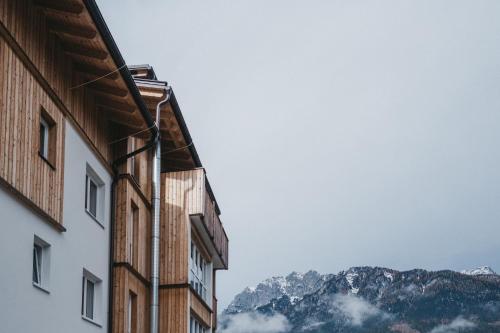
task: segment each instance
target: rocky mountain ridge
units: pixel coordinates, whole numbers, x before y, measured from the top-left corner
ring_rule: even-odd
[[[461,273],[447,270],[433,272],[420,269],[401,271],[378,267],[354,267],[334,275],[322,275],[316,272],[309,272],[303,275],[293,273],[284,278],[276,277],[265,281],[254,288],[248,288],[237,296],[225,311],[221,321],[221,328],[231,327],[231,316],[243,313],[250,313],[272,318],[279,315],[286,324],[282,329],[273,332],[309,332],[313,333],[362,332],[440,333],[445,332],[500,332],[500,276],[488,267],[465,271]],[[310,274],[306,284],[303,276]],[[257,330],[248,332],[261,332]]]
[[[311,270],[305,273],[301,273],[293,272],[286,276],[276,276],[265,280],[254,287],[247,287],[242,292],[235,296],[234,300],[230,304],[224,311],[225,314],[231,314],[249,311],[253,310],[260,306],[267,304],[273,299],[279,298],[286,295],[294,302],[302,298],[304,295],[312,293],[321,287],[325,281],[334,275],[322,275],[315,271]]]

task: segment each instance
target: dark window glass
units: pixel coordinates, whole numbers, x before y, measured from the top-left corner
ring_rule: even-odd
[[[40,143],[39,150],[40,154],[46,158],[45,153],[46,149],[45,148],[46,143],[45,142],[45,132],[46,128],[43,123],[40,123]]]
[[[90,213],[95,217],[97,217],[97,186],[90,178],[89,185],[89,206],[88,208]]]
[[[34,244],[33,251],[33,276],[32,278],[34,283],[40,284],[41,282],[41,269],[42,251],[42,247],[36,244]]]
[[[88,280],[86,282],[86,303],[85,316],[90,319],[93,319],[94,307],[94,284],[92,281]]]

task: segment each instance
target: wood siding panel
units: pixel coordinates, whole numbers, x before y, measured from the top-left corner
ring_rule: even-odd
[[[189,328],[189,319],[188,288],[160,289],[159,296],[160,300],[159,309],[159,331],[163,333],[187,333]]]
[[[116,217],[114,247],[114,261],[120,263],[128,263],[148,281],[150,277],[150,251],[151,221],[150,208],[142,199],[135,189],[130,178],[119,178],[116,189],[116,202],[117,206],[116,213]],[[132,212],[132,201],[137,207],[139,216],[137,228],[135,237],[133,237],[131,218]],[[129,244],[133,243],[133,259],[130,255]]]
[[[0,0],[0,19],[2,24],[20,47],[23,52],[49,86],[55,93],[60,102],[64,105],[65,109],[60,111],[68,111],[72,119],[80,130],[92,144],[94,149],[100,153],[105,160],[110,161],[112,156],[109,141],[108,119],[103,112],[99,112],[95,104],[95,93],[85,88],[71,89],[87,79],[73,71],[73,61],[64,51],[59,38],[48,29],[45,15],[40,7],[33,5],[31,0]]]
[[[32,0],[0,0],[0,67],[2,75],[0,86],[0,182],[10,188],[28,204],[54,224],[60,227],[63,223],[62,218],[63,202],[64,127],[65,117],[73,123],[82,137],[105,165],[112,160],[112,151],[109,143],[109,122],[105,113],[99,111],[95,104],[95,93],[87,88],[71,89],[86,79],[73,71],[73,61],[64,51],[59,37],[48,30],[45,15],[40,7],[34,5]],[[42,106],[57,124],[56,159],[52,161],[55,171],[38,156],[39,116]]]
[[[43,213],[53,222],[62,224],[62,205],[64,166],[64,151],[65,119],[63,114],[31,74],[4,39],[0,37],[0,69],[3,74],[0,102],[0,177],[6,185],[32,204]],[[55,157],[52,162],[53,167],[39,156],[39,126],[42,107],[55,122],[55,132],[50,134],[56,135],[55,146]]]
[[[187,203],[191,201],[193,186],[192,178],[189,172],[179,172],[175,173],[161,174],[161,213],[160,256],[160,284],[184,284],[188,283],[188,254],[190,221]]]
[[[203,323],[204,324],[209,327],[212,327],[212,321],[211,323],[212,316],[212,312],[208,310],[204,304],[197,297],[192,290],[189,290],[190,294],[190,298],[191,302],[190,306],[191,310]]]
[[[166,220],[162,226],[162,232],[165,236],[163,251],[164,259],[167,263],[167,267],[171,267],[175,269],[181,263],[189,264],[185,257],[174,257],[168,253],[178,254],[177,250],[186,249],[188,245],[183,237],[187,237],[188,234],[183,230],[190,227],[190,215],[198,215],[202,217],[202,221],[210,238],[216,249],[218,255],[221,259],[225,268],[227,268],[228,262],[228,240],[222,224],[216,211],[214,202],[211,199],[206,188],[207,184],[204,169],[199,168],[192,170],[167,173],[162,174],[162,209],[166,212],[160,216]],[[167,276],[168,283],[185,283],[182,279],[175,282],[178,277],[177,272],[173,272],[173,276],[169,274],[167,269]],[[162,279],[161,283],[165,283]]]
[[[145,333],[149,332],[149,289],[138,279],[124,267],[114,267],[114,281],[113,286],[114,290],[113,309],[113,333],[120,333],[127,332],[128,316],[128,297],[131,290],[137,297],[137,333]]]

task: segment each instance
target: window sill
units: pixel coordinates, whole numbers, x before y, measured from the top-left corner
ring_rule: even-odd
[[[41,159],[46,163],[48,164],[50,168],[54,171],[56,170],[55,166],[45,157],[44,158],[43,154],[38,151],[38,154]]]
[[[102,325],[99,323],[95,321],[94,320],[87,317],[83,315],[82,314],[82,318],[83,320],[88,322],[94,325],[102,328]]]
[[[90,216],[92,220],[98,224],[102,229],[106,229],[105,228],[104,224],[100,222],[97,218],[86,209],[85,208],[85,212]]]
[[[34,282],[32,282],[33,286],[38,289],[48,294],[50,294],[50,291],[39,284],[38,284]]]

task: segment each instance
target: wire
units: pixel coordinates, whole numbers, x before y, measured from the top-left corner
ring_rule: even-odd
[[[108,73],[95,79],[88,81],[76,86],[70,88],[70,90],[76,89],[97,81],[110,75],[121,70],[122,69],[128,65],[125,64],[115,70]]]
[[[188,145],[181,147],[168,151],[162,153],[161,155],[163,155],[177,151],[182,150],[191,146],[192,144],[193,146],[193,142],[189,143]]]
[[[156,126],[156,121],[153,125],[147,128],[131,134],[127,136],[117,139],[113,141],[107,143],[110,145],[120,142],[129,138],[137,135],[141,133],[149,130]]]

